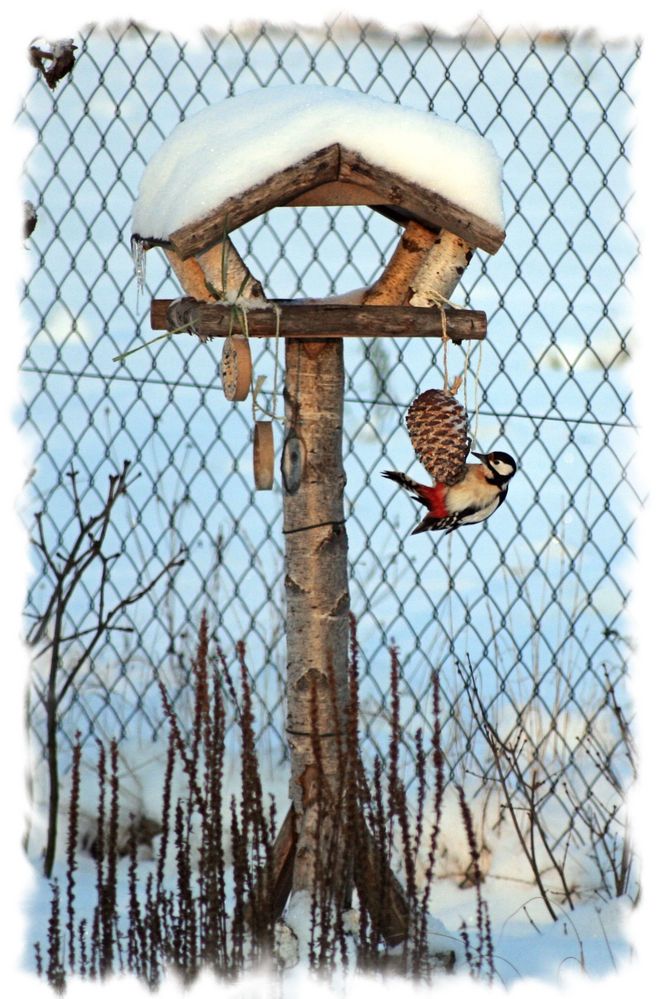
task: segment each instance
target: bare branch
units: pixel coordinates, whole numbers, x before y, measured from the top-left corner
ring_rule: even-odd
[[[42,689],[33,685],[46,714],[46,752],[49,780],[47,840],[44,857],[44,872],[47,878],[51,876],[55,855],[59,795],[58,746],[59,707],[83,666],[90,661],[100,639],[112,628],[127,631],[133,629],[113,624],[117,616],[148,593],[165,575],[183,564],[182,551],[170,559],[151,580],[120,600],[109,610],[106,605],[106,587],[109,581],[109,568],[119,556],[119,552],[105,554],[102,549],[108,533],[115,504],[119,497],[127,492],[130,461],[125,461],[121,472],[109,476],[107,494],[100,510],[85,520],[82,514],[76,471],[70,470],[71,496],[78,530],[65,553],[52,553],[47,542],[44,527],[44,510],[36,515],[36,538],[31,539],[43,561],[46,576],[51,576],[52,590],[42,613],[37,616],[28,632],[27,641],[36,651],[36,655],[47,657],[48,673]],[[91,627],[75,629],[70,635],[63,634],[68,605],[84,575],[99,558],[101,570],[97,591],[96,621]],[[65,665],[64,651],[70,650],[73,642],[80,642],[85,636],[87,640],[72,664]],[[65,677],[58,691],[61,673]]]
[[[116,615],[149,593],[165,574],[183,565],[186,559],[178,557],[183,554],[186,549],[181,549],[176,557],[172,558],[149,583],[136,592],[121,600],[105,615],[103,614],[104,598],[104,583],[100,592],[100,609],[97,626],[93,629],[93,636],[74,666],[70,669],[67,677],[57,696],[57,703],[60,704],[81,668],[90,657],[98,641],[111,626],[111,622]]]
[[[473,717],[490,748],[503,792],[506,806],[522,849],[534,876],[535,881],[545,905],[553,921],[557,921],[558,916],[550,900],[537,863],[534,848],[534,826],[530,821],[530,845],[526,841],[517,816],[518,809],[502,761],[503,754],[506,758],[511,770],[518,773],[518,787],[525,793],[525,783],[514,756],[513,762],[510,747],[500,739],[499,735],[490,722],[471,669],[465,674],[460,663],[458,665],[468,696]]]
[[[100,511],[84,521],[81,515],[81,505],[76,484],[76,471],[67,472],[72,484],[72,500],[79,527],[79,531],[66,555],[56,554],[63,562],[59,567],[52,558],[43,530],[43,510],[36,515],[38,540],[32,539],[54,577],[54,588],[43,614],[33,625],[27,637],[28,645],[35,647],[43,638],[59,601],[66,605],[84,573],[96,558],[100,556],[101,547],[107,532],[114,506],[119,496],[125,494],[128,486],[127,477],[131,462],[125,460],[120,474],[110,475],[106,501]],[[95,538],[94,529],[101,523],[99,535]],[[87,538],[89,546],[84,552],[80,551]]]

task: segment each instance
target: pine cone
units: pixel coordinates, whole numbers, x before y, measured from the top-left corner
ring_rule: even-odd
[[[451,395],[443,390],[431,389],[418,396],[411,405],[407,413],[406,422],[411,441],[415,451],[424,466],[434,480],[451,486],[463,477],[467,457],[471,444],[468,434],[468,420],[464,407]]]

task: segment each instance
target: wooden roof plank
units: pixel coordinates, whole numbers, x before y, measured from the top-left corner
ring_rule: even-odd
[[[433,228],[446,230],[460,237],[473,246],[494,254],[501,246],[505,237],[503,230],[430,190],[403,178],[367,161],[355,151],[341,148],[340,163],[340,180],[360,186],[364,186],[383,197],[383,203],[390,212],[392,206],[402,215],[407,215],[414,220]]]
[[[335,144],[319,151],[270,177],[265,181],[227,200],[203,218],[184,226],[169,235],[169,243],[182,259],[205,251],[240,226],[276,206],[281,205],[314,187],[337,179],[339,170],[339,146]]]
[[[383,197],[380,193],[374,192],[368,187],[349,182],[334,181],[323,184],[309,190],[286,202],[285,207],[362,205],[369,206],[382,205]]]
[[[432,191],[365,160],[360,154],[335,144],[318,151],[270,177],[265,181],[227,200],[203,218],[188,224],[170,234],[168,245],[183,259],[205,251],[223,239],[224,235],[273,208],[290,205],[322,205],[365,204],[403,224],[413,220],[435,231],[444,229],[462,238],[473,246],[494,254],[501,246],[506,235],[501,229]]]

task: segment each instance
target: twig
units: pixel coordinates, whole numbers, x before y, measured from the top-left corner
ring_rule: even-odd
[[[541,896],[553,921],[557,921],[557,915],[550,901],[538,867],[534,853],[526,841],[518,819],[514,797],[508,785],[508,777],[502,764],[500,748],[506,749],[489,720],[470,668],[468,675],[464,675],[460,663],[459,668],[466,687],[473,716],[491,750],[503,792],[507,808],[520,844],[531,869]],[[531,825],[531,836],[534,829]],[[523,776],[519,773],[519,778]]]
[[[43,611],[32,624],[27,637],[28,644],[35,650],[35,659],[47,658],[48,670],[44,686],[36,690],[46,712],[46,751],[49,787],[47,835],[44,859],[44,874],[50,878],[54,861],[59,797],[58,776],[58,718],[60,706],[84,665],[91,660],[98,643],[111,628],[121,628],[113,623],[117,616],[148,593],[163,577],[183,564],[184,560],[174,557],[147,583],[118,601],[109,609],[106,605],[106,588],[109,582],[109,569],[120,553],[106,554],[103,549],[116,501],[127,492],[130,462],[125,460],[121,473],[109,476],[106,498],[100,510],[88,518],[83,517],[77,482],[77,471],[71,470],[68,474],[75,519],[78,529],[67,552],[52,554],[44,532],[44,510],[36,515],[36,536],[31,540],[43,560],[44,575],[51,578],[52,588]],[[101,565],[96,597],[95,620],[92,626],[66,634],[64,630],[68,607],[85,574],[98,560]],[[64,666],[66,651],[85,636],[87,640],[78,651],[68,666]]]

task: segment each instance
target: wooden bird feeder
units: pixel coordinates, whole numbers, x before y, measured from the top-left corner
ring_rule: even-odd
[[[347,545],[343,500],[342,428],[344,375],[343,342],[348,337],[442,337],[444,315],[449,340],[482,340],[487,332],[484,312],[452,308],[447,301],[477,248],[495,254],[504,240],[504,231],[438,193],[372,162],[355,149],[335,143],[322,148],[227,199],[200,218],[159,239],[138,231],[133,237],[145,248],[161,246],[185,292],[184,299],[152,301],[151,325],[161,331],[189,325],[202,337],[226,337],[232,312],[243,305],[244,337],[274,337],[279,309],[279,337],[285,339],[285,437],[281,460],[284,499],[285,585],[287,604],[287,731],[292,763],[290,790],[292,804],[275,845],[274,858],[277,865],[275,913],[280,914],[292,890],[310,890],[313,885],[320,790],[320,765],[329,781],[336,781],[336,760],[334,711],[346,706],[349,608]],[[269,300],[228,237],[236,228],[277,207],[364,205],[403,225],[403,233],[383,274],[372,286],[332,299]],[[371,862],[355,873],[356,886],[386,940],[394,944],[406,936],[407,906],[397,881],[378,893]],[[267,453],[273,461],[272,446],[264,427],[255,434],[255,475],[257,468],[256,440],[264,441],[257,483],[273,483],[262,461]],[[311,691],[316,690],[320,758],[315,759],[311,729]],[[242,398],[249,378],[233,370],[229,398]],[[364,849],[373,853],[370,832]],[[220,261],[225,254],[224,282]]]
[[[225,241],[233,257],[228,270],[227,299],[238,293],[244,280],[247,285],[243,297],[254,301],[254,308],[246,313],[249,337],[275,336],[275,304],[280,307],[280,335],[286,338],[311,339],[350,337],[406,337],[443,335],[440,309],[414,312],[410,306],[435,306],[449,295],[468,264],[475,247],[494,253],[503,243],[504,231],[438,194],[366,161],[359,153],[332,144],[227,201],[201,219],[173,231],[166,240],[135,235],[145,248],[161,245],[191,302],[173,318],[171,300],[155,299],[151,307],[151,328],[167,330],[189,318],[202,336],[227,336],[231,306],[221,304],[220,259]],[[383,275],[372,287],[331,300],[265,300],[260,282],[253,278],[226,238],[233,230],[276,207],[327,206],[366,205],[405,227],[404,234]],[[455,342],[484,339],[487,327],[485,312],[450,308],[445,305],[448,338]],[[256,308],[257,299],[266,301],[266,309]]]

